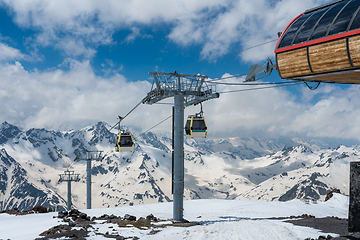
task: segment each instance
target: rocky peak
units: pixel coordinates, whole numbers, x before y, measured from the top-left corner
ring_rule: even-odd
[[[0,144],[2,144],[8,141],[8,140],[13,138],[18,135],[21,131],[19,128],[13,125],[12,125],[5,121],[5,122],[2,123],[0,127]]]
[[[297,146],[294,150],[295,151],[299,153],[313,153],[308,147],[303,144],[301,144]]]

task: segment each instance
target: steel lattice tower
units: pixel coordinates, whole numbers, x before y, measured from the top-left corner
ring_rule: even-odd
[[[63,174],[59,174],[60,180],[59,178],[59,183],[64,182],[64,181],[68,182],[68,186],[67,203],[67,209],[68,211],[71,210],[71,182],[73,181],[78,182],[80,181],[79,174],[74,174],[74,171],[71,171],[67,170],[63,172],[65,173]]]
[[[82,160],[87,161],[87,166],[86,170],[87,176],[86,180],[87,186],[87,202],[86,200],[87,205],[87,209],[91,209],[91,160],[100,161],[103,159],[102,152],[103,151],[86,151],[84,156],[76,157],[74,161],[80,161]]]
[[[191,105],[195,105],[210,99],[219,98],[219,93],[217,93],[214,85],[210,85],[205,81],[208,77],[200,74],[194,75],[179,74],[175,72],[174,73],[154,72],[149,72],[149,74],[153,76],[154,80],[151,90],[143,100],[143,103],[153,104],[170,97],[174,97],[174,102],[173,119],[174,123],[173,130],[173,220],[178,221],[183,221],[183,211],[184,175],[184,108]]]

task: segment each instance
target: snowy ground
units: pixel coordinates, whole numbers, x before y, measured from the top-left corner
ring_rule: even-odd
[[[272,220],[264,218],[297,216],[304,214],[313,215],[318,218],[329,216],[335,216],[341,218],[347,218],[348,212],[348,197],[335,193],[333,198],[326,202],[309,203],[299,200],[294,200],[287,202],[259,202],[232,200],[193,200],[184,202],[184,218],[192,222],[197,222],[202,224],[190,227],[180,227],[168,226],[164,228],[159,228],[160,232],[153,235],[148,235],[154,227],[139,229],[131,226],[121,228],[115,224],[98,221],[90,230],[88,239],[110,239],[95,233],[104,233],[108,232],[126,237],[132,237],[136,236],[142,239],[169,239],[173,240],[180,239],[247,239],[267,239],[304,239],[309,237],[316,238],[320,235],[331,235],[335,237],[339,235],[332,233],[324,233],[312,228],[296,226],[283,220]],[[67,224],[58,218],[53,218],[58,213],[49,213],[45,214],[35,214],[19,216],[0,214],[0,239],[11,239],[16,240],[37,238],[42,232],[56,225]],[[122,216],[129,214],[139,217],[145,217],[150,214],[164,220],[172,219],[172,203],[140,205],[129,207],[94,209],[87,210],[79,209],[89,215],[98,217],[104,214]],[[172,224],[167,221],[163,223]]]

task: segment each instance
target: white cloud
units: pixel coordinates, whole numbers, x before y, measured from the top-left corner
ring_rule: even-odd
[[[16,49],[2,43],[0,43],[0,61],[4,61],[19,60],[23,58],[24,58],[24,56],[21,52],[20,50]]]
[[[247,48],[277,38],[277,32],[282,31],[291,20],[306,9],[328,2],[324,0],[287,0],[277,1],[255,0],[251,1],[245,0],[155,0],[151,1],[145,0],[120,1],[106,0],[101,1],[95,0],[81,0],[77,1],[67,0],[58,1],[46,0],[2,0],[4,6],[8,7],[14,15],[14,21],[21,27],[36,29],[37,33],[33,39],[35,45],[39,44],[45,46],[52,45],[64,50],[67,55],[83,55],[87,57],[91,57],[97,46],[103,44],[109,44],[113,42],[111,36],[115,31],[123,29],[131,29],[132,33],[126,37],[125,42],[132,42],[135,38],[145,36],[140,34],[141,26],[153,26],[164,23],[170,28],[168,38],[180,45],[199,44],[203,45],[202,57],[212,57],[227,53],[233,45],[236,49]],[[274,43],[240,54],[245,61],[259,61],[273,55]],[[79,48],[74,54],[71,50],[75,46]]]
[[[304,99],[300,102],[286,88],[277,88],[221,94],[220,98],[216,100],[211,100],[204,103],[204,111],[207,118],[209,136],[221,136],[225,137],[234,136],[264,136],[271,137],[287,136],[292,137],[299,136],[315,138],[333,138],[356,139],[360,140],[360,128],[357,123],[360,119],[360,100],[358,87],[351,86],[345,89],[332,85],[324,84],[319,87],[316,91],[310,91],[305,85],[291,87],[293,88],[300,88],[305,92],[310,92],[314,96]],[[222,92],[234,90],[234,86],[220,86],[217,91]],[[243,79],[230,79],[227,81],[237,82],[241,82]],[[242,86],[236,89],[248,89],[253,87]]]
[[[0,121],[7,121],[25,128],[40,127],[59,129],[80,128],[94,123],[98,121],[104,121],[110,124],[116,123],[118,115],[124,116],[144,97],[151,88],[151,84],[146,81],[128,82],[124,76],[117,74],[108,79],[96,76],[88,61],[80,61],[69,60],[70,71],[66,72],[56,69],[41,72],[35,71],[26,71],[18,61],[13,64],[0,64],[2,88],[0,92]],[[358,87],[351,87],[344,89],[334,86],[323,85],[316,91],[306,90],[315,94],[300,103],[286,88],[279,88],[229,93],[222,93],[219,99],[210,100],[203,104],[207,124],[209,137],[250,136],[289,136],[328,137],[335,138],[360,139],[360,128],[357,124],[360,120],[360,97]],[[134,127],[143,132],[171,115],[171,105],[141,105],[124,120],[123,124]],[[171,132],[171,122],[170,120],[153,130]],[[193,114],[200,111],[199,106],[193,106],[185,109],[185,115]],[[222,92],[234,90],[234,86],[227,86],[219,85],[217,91]],[[244,79],[228,79],[227,82],[240,82]],[[252,87],[241,86],[236,89],[247,89]],[[163,102],[172,103],[173,99],[168,99]],[[296,86],[305,90],[306,86]]]
[[[129,43],[134,42],[134,40],[140,37],[143,38],[152,38],[152,36],[147,34],[141,34],[140,32],[140,28],[136,27],[131,27],[131,31],[133,31],[125,38],[124,42]]]
[[[69,59],[70,70],[67,72],[55,69],[43,72],[33,71],[26,71],[18,61],[13,64],[0,64],[2,88],[0,92],[0,110],[2,113],[0,117],[0,121],[7,121],[25,128],[40,127],[59,129],[80,128],[94,123],[97,121],[104,121],[112,124],[116,122],[118,115],[124,115],[144,97],[151,87],[150,83],[146,81],[130,82],[126,81],[125,77],[117,74],[108,79],[95,76],[93,70],[90,65],[89,61],[80,62]],[[171,112],[170,106],[167,114],[162,105],[147,107],[142,105],[128,117],[124,120],[124,124],[145,129],[155,125],[160,118]],[[144,116],[152,116],[152,118],[144,120]],[[151,114],[154,110],[157,114]]]
[[[59,46],[63,46],[66,53],[69,53],[67,45],[69,38],[73,38],[73,41],[76,41],[78,46],[82,45],[92,49],[100,44],[107,44],[112,43],[112,34],[115,30],[130,29],[134,31],[133,35],[128,36],[128,41],[134,38],[142,35],[136,34],[136,28],[132,28],[134,24],[150,25],[156,23],[171,23],[175,21],[185,19],[202,11],[226,5],[226,1],[218,0],[205,0],[191,1],[193,0],[172,1],[156,0],[152,1],[142,0],[124,1],[103,0],[105,1],[91,0],[81,0],[77,1],[67,0],[60,1],[42,0],[2,0],[3,5],[9,8],[13,14],[15,23],[24,28],[29,28],[37,30],[37,34],[32,38],[34,45],[39,44],[43,46],[54,45]]]
[[[112,43],[112,33],[120,29],[129,29],[133,32],[124,40],[129,43],[140,37],[145,37],[142,33],[142,25],[152,26],[161,23],[167,23],[170,27],[168,38],[180,45],[203,44],[202,55],[206,57],[217,56],[228,52],[230,48],[246,48],[276,38],[276,33],[282,30],[297,15],[308,8],[322,4],[323,0],[309,1],[286,0],[276,2],[261,0],[246,1],[202,0],[163,1],[159,0],[108,1],[86,0],[80,1],[2,0],[12,11],[16,23],[22,27],[35,29],[38,33],[27,40],[29,44],[51,46],[63,50],[64,54],[71,57],[83,56],[86,60],[93,57],[98,45]],[[80,128],[98,121],[104,121],[111,124],[117,121],[116,116],[125,114],[143,98],[150,89],[150,83],[145,81],[129,82],[119,73],[123,66],[115,66],[110,60],[107,64],[111,67],[106,74],[111,78],[103,78],[95,75],[89,60],[78,61],[67,59],[64,64],[68,64],[71,70],[65,72],[58,69],[53,69],[42,72],[36,71],[26,71],[18,61],[13,64],[0,63],[0,81],[2,85],[0,92],[0,121],[8,121],[26,128],[35,127],[44,127],[57,129]],[[344,89],[331,85],[321,85],[315,92],[302,87],[301,103],[286,89],[273,89],[221,94],[220,99],[212,100],[204,103],[204,110],[209,128],[209,136],[242,136],[251,134],[277,136],[284,135],[299,135],[313,137],[360,138],[360,128],[357,124],[360,117],[359,91],[355,86]],[[145,130],[171,115],[171,105],[142,105],[124,121],[124,125],[130,125]],[[275,42],[241,53],[241,57],[246,61],[260,61],[272,56]],[[0,43],[0,61],[20,60],[25,57],[19,50]],[[170,132],[171,120],[156,129]],[[188,107],[185,114],[192,114],[199,111],[199,107]],[[234,86],[219,86],[218,91],[234,90]],[[228,81],[241,81],[244,79],[230,79]],[[171,98],[165,102],[172,102]]]

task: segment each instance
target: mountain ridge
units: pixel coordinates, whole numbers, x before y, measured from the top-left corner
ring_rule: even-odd
[[[81,181],[72,185],[72,196],[74,205],[79,208],[85,208],[85,175],[86,161],[74,162],[73,159],[87,149],[103,151],[104,157],[101,162],[92,161],[92,177],[93,207],[109,207],[172,201],[171,188],[171,138],[149,132],[141,135],[132,130],[135,141],[134,152],[120,153],[115,151],[116,132],[108,133],[109,125],[102,121],[79,130],[59,131],[39,129],[22,130],[4,121],[0,128],[0,147],[2,155],[0,162],[1,173],[0,178],[5,184],[0,184],[0,210],[7,208],[31,209],[35,204],[62,209],[66,207],[65,197],[67,193],[66,184],[58,184],[58,175],[68,168],[81,175]],[[251,138],[233,138],[229,139],[206,139],[200,140],[186,139],[184,147],[185,173],[184,199],[216,198],[225,199],[238,199],[272,201],[286,201],[294,198],[305,197],[316,199],[322,198],[326,192],[339,185],[342,191],[346,191],[345,180],[334,175],[332,165],[342,168],[350,162],[359,158],[357,147],[349,148],[342,145],[335,149],[322,149],[317,145],[312,145],[302,140],[281,139],[278,143],[274,140]],[[26,196],[14,193],[22,191],[26,192],[26,188],[32,189]],[[15,176],[9,166],[13,167],[19,174]]]

